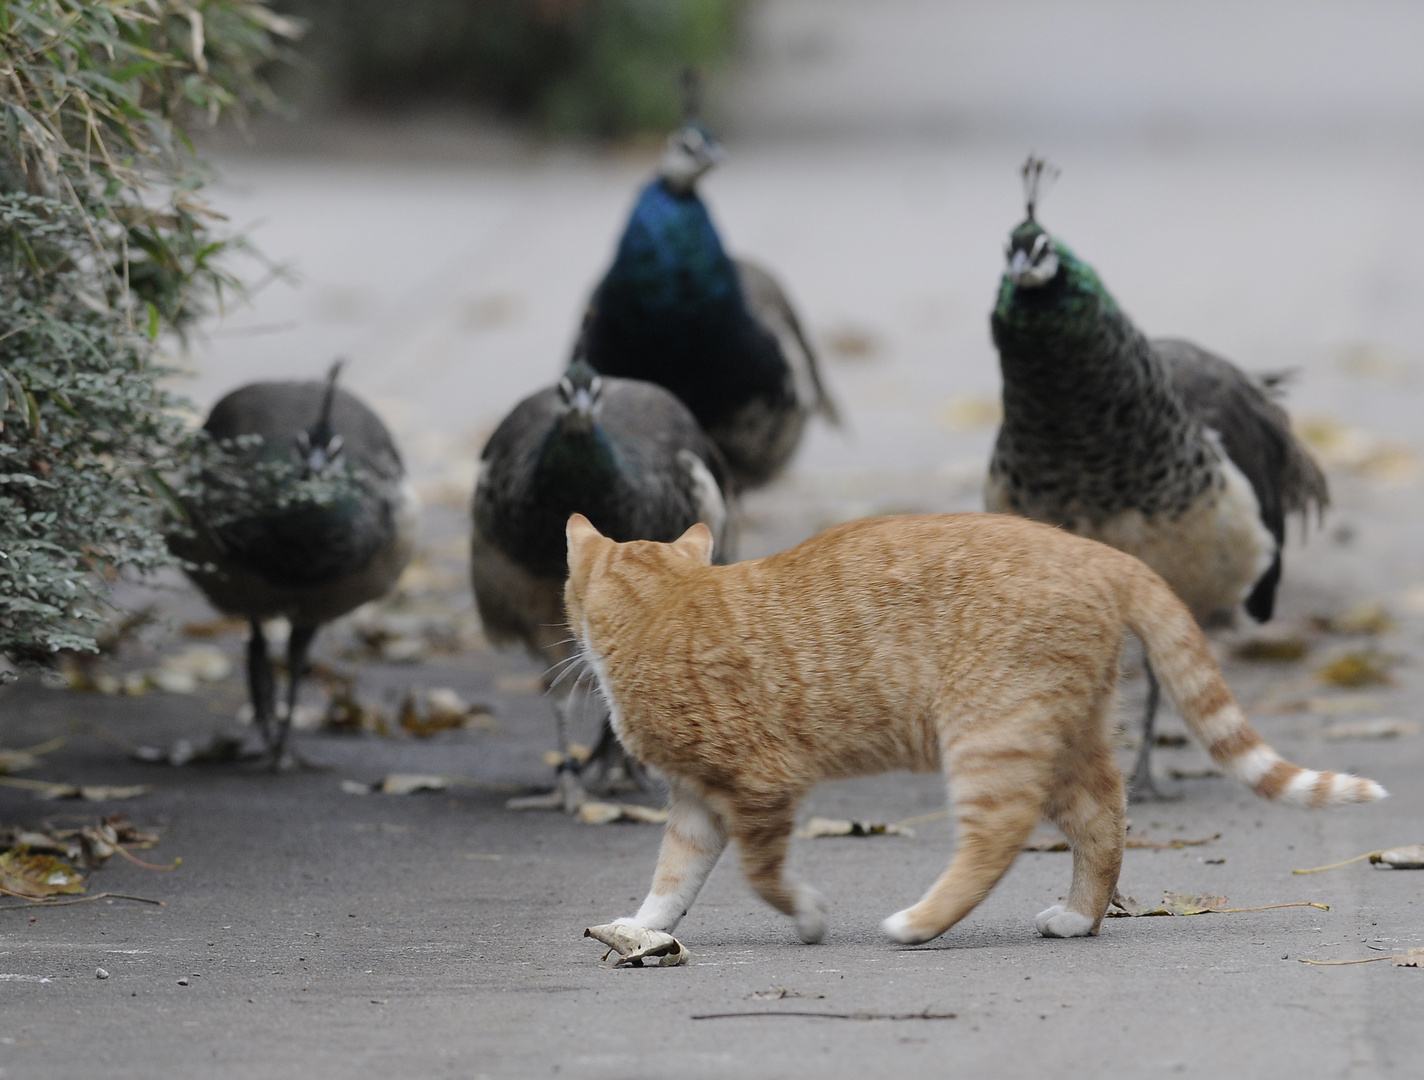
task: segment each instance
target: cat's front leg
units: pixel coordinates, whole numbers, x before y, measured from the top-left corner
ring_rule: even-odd
[[[672,786],[672,802],[651,890],[636,915],[618,919],[615,923],[671,932],[686,914],[727,844],[727,830],[719,814],[704,800],[685,785],[674,782]]]

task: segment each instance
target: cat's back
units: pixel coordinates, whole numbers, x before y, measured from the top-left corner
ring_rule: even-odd
[[[1021,517],[995,514],[968,513],[941,515],[906,515],[860,519],[830,528],[795,547],[756,562],[740,564],[761,588],[884,598],[888,592],[911,604],[923,596],[971,596],[980,604],[996,599],[1023,605],[1051,599],[1065,589],[1076,593],[1135,572],[1138,562],[1105,545]]]

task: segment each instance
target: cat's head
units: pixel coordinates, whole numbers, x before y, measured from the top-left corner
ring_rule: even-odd
[[[566,525],[568,574],[565,590],[565,606],[569,625],[579,634],[587,619],[586,606],[599,604],[601,588],[611,579],[622,579],[624,586],[614,585],[615,595],[628,595],[627,586],[636,594],[644,593],[643,587],[658,577],[661,570],[685,567],[688,560],[700,566],[710,566],[714,541],[708,525],[696,523],[674,542],[637,541],[618,543],[602,535],[584,515],[574,512]]]

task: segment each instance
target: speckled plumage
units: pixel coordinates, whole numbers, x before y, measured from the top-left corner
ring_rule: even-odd
[[[473,502],[472,581],[485,634],[497,644],[521,644],[548,669],[550,684],[573,651],[563,612],[563,586],[567,575],[565,525],[571,513],[581,512],[619,538],[669,541],[700,520],[715,532],[718,561],[728,558],[728,511],[723,490],[727,482],[722,457],[685,406],[660,386],[642,381],[599,376],[577,361],[559,386],[546,388],[524,399],[503,420],[483,450]],[[573,680],[565,679],[555,687],[562,750],[566,750],[564,721]]]
[[[1169,523],[1205,500],[1220,498],[1234,469],[1244,476],[1258,505],[1260,525],[1271,535],[1268,565],[1278,562],[1285,514],[1328,502],[1324,477],[1289,431],[1288,418],[1259,385],[1228,363],[1184,341],[1149,341],[1122,312],[1091,268],[1054,239],[1060,270],[1048,284],[1026,289],[1005,275],[991,322],[1003,374],[1004,417],[990,467],[990,488],[1002,508],[1104,540],[1108,522],[1126,512]],[[1243,582],[1223,581],[1213,595],[1185,597],[1201,619],[1235,608],[1257,587],[1262,572]],[[1017,229],[1011,242],[1021,245],[1044,230],[1028,221]],[[1260,595],[1252,605],[1254,616],[1269,618],[1273,596]],[[1179,568],[1153,564],[1171,583]]]
[[[1281,573],[1286,514],[1328,504],[1325,476],[1290,432],[1289,418],[1260,385],[1226,361],[1182,340],[1149,341],[1123,313],[1092,269],[1034,221],[1033,208],[1045,167],[1032,157],[1025,168],[1029,215],[1010,235],[1009,260],[990,322],[1003,376],[1004,417],[992,457],[986,489],[987,509],[1016,513],[1084,535],[1136,555],[1161,575],[1200,621],[1229,618],[1240,605],[1259,622],[1271,618]],[[1158,689],[1151,667],[1143,740],[1132,788],[1138,796],[1154,792],[1149,763]]]
[[[187,573],[219,610],[249,619],[248,678],[257,724],[279,765],[309,646],[321,625],[389,592],[412,555],[419,524],[420,501],[408,479],[398,450],[381,420],[358,399],[335,386],[339,364],[325,382],[262,382],[231,391],[214,406],[203,428],[217,444],[235,447],[232,458],[204,474],[202,493],[188,505],[194,528],[168,537],[171,550],[188,563]],[[288,712],[274,735],[268,726],[275,717],[274,680],[261,623],[280,616],[290,620]],[[232,512],[236,486],[262,466],[278,466],[276,490],[266,493],[254,509],[239,501],[241,512]],[[339,467],[343,475],[334,497],[326,503],[302,498],[296,488],[303,476]],[[244,450],[236,441],[251,436],[261,437]]]
[[[656,382],[678,395],[717,444],[738,487],[756,486],[776,476],[794,452],[809,413],[819,410],[832,419],[836,412],[821,384],[814,355],[781,288],[766,270],[729,258],[707,210],[693,186],[680,191],[660,176],[641,190],[609,270],[591,299],[576,353],[601,373]]]

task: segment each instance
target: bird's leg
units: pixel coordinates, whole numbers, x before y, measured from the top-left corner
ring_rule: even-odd
[[[589,765],[596,762],[599,766],[601,786],[607,791],[634,790],[653,792],[657,790],[656,785],[641,766],[624,750],[613,729],[610,719],[605,712],[602,717],[599,738],[583,767],[585,773]]]
[[[560,762],[557,768],[555,789],[544,795],[512,798],[506,802],[507,808],[516,810],[535,809],[563,810],[573,814],[587,801],[588,796],[579,778],[579,763],[570,752],[567,734],[568,726],[568,712],[572,707],[573,693],[567,693],[555,703],[556,729]]]
[[[273,744],[271,726],[275,703],[275,688],[273,671],[267,648],[267,644],[260,620],[252,619],[247,654],[247,674],[254,721],[264,744],[270,752]]]
[[[1155,721],[1160,702],[1160,685],[1150,662],[1144,659],[1144,665],[1148,683],[1148,688],[1140,749],[1129,791],[1129,802],[1164,801],[1174,797],[1157,788],[1151,772],[1151,754],[1155,740]]]
[[[288,641],[288,679],[286,715],[281,718],[275,743],[271,745],[271,767],[276,771],[303,764],[295,754],[289,755],[285,754],[285,744],[293,721],[298,699],[301,679],[306,669],[309,649],[317,631],[315,626],[292,625]]]

